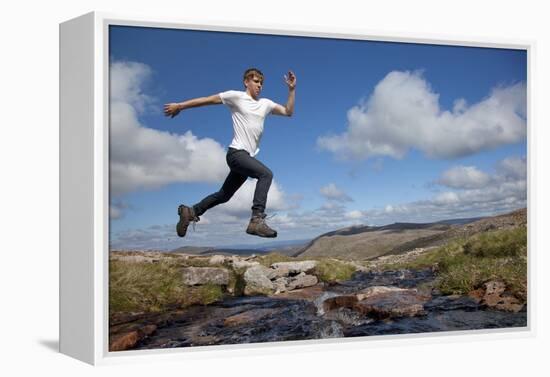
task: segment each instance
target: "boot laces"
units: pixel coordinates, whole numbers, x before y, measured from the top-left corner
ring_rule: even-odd
[[[200,221],[200,218],[198,216],[194,216],[194,218],[189,221],[193,224],[192,225],[193,231],[196,232],[195,225],[196,223]]]
[[[258,219],[259,223],[267,225],[266,222],[266,220],[270,219],[276,216],[278,214],[276,213],[275,213],[269,216],[267,214],[263,213],[261,215],[257,216],[259,220]]]

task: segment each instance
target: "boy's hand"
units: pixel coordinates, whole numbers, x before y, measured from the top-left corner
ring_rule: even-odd
[[[179,114],[182,109],[178,103],[169,103],[164,105],[164,115],[172,118]]]
[[[284,75],[284,79],[289,89],[290,90],[291,90],[295,89],[296,83],[296,77],[292,71],[289,71],[287,75]]]

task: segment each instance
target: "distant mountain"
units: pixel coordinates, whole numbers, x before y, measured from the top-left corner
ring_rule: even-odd
[[[371,259],[388,254],[398,254],[421,247],[439,246],[456,237],[509,226],[518,226],[526,223],[526,208],[505,215],[483,218],[453,219],[430,223],[396,223],[379,227],[369,226],[359,226],[349,227],[326,233],[314,239],[296,252],[293,256],[308,257],[325,257],[330,256],[345,259]]]

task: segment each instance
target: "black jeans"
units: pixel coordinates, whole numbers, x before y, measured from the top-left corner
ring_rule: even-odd
[[[266,206],[268,192],[273,178],[273,174],[271,170],[262,163],[253,157],[251,157],[247,151],[229,148],[226,156],[226,160],[230,170],[230,172],[220,190],[208,196],[198,203],[193,206],[196,215],[200,216],[209,209],[219,204],[227,202],[244,183],[248,177],[257,178],[257,182],[253,200],[253,204],[252,209],[253,215],[263,214]]]

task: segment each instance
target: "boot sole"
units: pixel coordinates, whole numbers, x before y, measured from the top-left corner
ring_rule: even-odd
[[[253,235],[265,238],[276,238],[277,236],[277,232],[276,232],[272,235],[265,235],[256,233],[247,229],[246,232],[247,234],[252,235]]]

